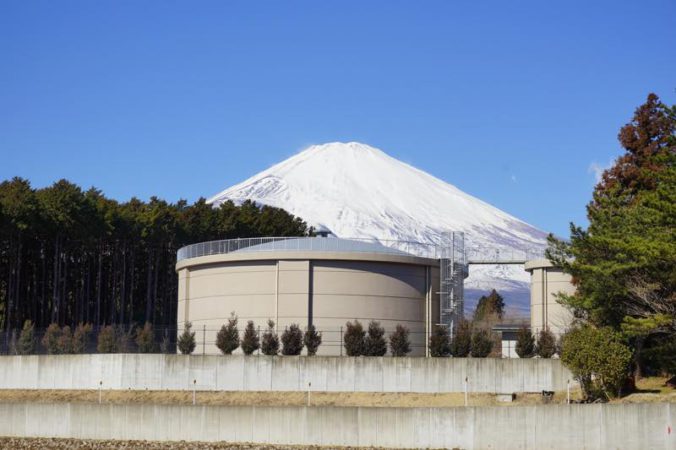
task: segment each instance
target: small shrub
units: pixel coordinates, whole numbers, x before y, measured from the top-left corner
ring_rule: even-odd
[[[536,349],[536,353],[539,357],[544,358],[550,358],[556,354],[557,349],[556,340],[553,334],[549,330],[545,329],[539,333],[537,341]]]
[[[260,340],[256,329],[253,321],[248,321],[242,339],[241,343],[241,347],[245,355],[250,355],[260,348]]]
[[[116,327],[114,327],[116,339],[116,353],[129,353],[132,347],[131,343],[133,342],[133,327],[130,326],[126,331],[124,325],[119,325]]]
[[[409,330],[405,326],[398,324],[396,327],[394,332],[389,336],[390,346],[390,351],[393,357],[403,357],[411,351],[409,337]]]
[[[456,328],[455,333],[451,341],[451,354],[455,357],[466,357],[470,354],[472,334],[471,325],[468,321],[461,320]]]
[[[569,368],[582,388],[585,399],[594,400],[598,398],[610,398],[618,396],[622,387],[628,376],[632,355],[631,351],[622,341],[621,336],[610,328],[597,329],[587,325],[571,330],[563,336],[562,362]]]
[[[312,356],[316,355],[318,349],[321,344],[322,340],[321,333],[317,332],[314,325],[309,325],[304,335],[303,341],[307,351],[307,356]]]
[[[261,351],[266,355],[273,356],[278,354],[279,350],[279,338],[275,330],[275,324],[273,320],[268,320],[268,329],[264,332],[262,340]]]
[[[298,324],[291,324],[284,332],[281,337],[282,345],[282,355],[300,355],[302,351],[303,347],[303,334]]]
[[[97,342],[97,351],[100,353],[117,353],[117,342],[115,328],[110,325],[102,327],[99,332]]]
[[[530,358],[534,356],[535,352],[535,339],[530,329],[530,328],[524,326],[520,328],[517,334],[517,338],[515,350],[517,354],[520,358]]]
[[[364,356],[384,356],[387,351],[387,343],[384,337],[385,331],[378,321],[371,321],[369,324],[367,334],[364,340]]]
[[[25,320],[22,330],[20,334],[16,348],[17,354],[23,355],[27,355],[35,353],[35,347],[34,326],[30,320]]]
[[[57,343],[58,349],[58,353],[63,354],[69,354],[73,353],[73,342],[71,330],[69,326],[65,326],[61,329],[61,333],[58,339]]]
[[[13,329],[11,333],[11,337],[9,343],[8,354],[13,355],[17,355],[18,353],[18,349],[17,351],[18,344],[17,333],[15,329]]]
[[[429,345],[430,349],[430,355],[433,357],[448,357],[451,353],[451,340],[449,330],[445,325],[438,324],[433,327]]]
[[[162,354],[166,354],[170,353],[171,343],[168,329],[165,328],[164,331],[162,340],[160,344],[160,351]]]
[[[185,322],[184,329],[182,333],[179,337],[177,341],[177,346],[181,354],[188,355],[192,354],[195,349],[196,345],[195,338],[195,332],[191,331],[192,326],[191,322]]]
[[[240,341],[237,326],[238,321],[237,317],[233,312],[230,319],[228,319],[228,324],[222,326],[216,337],[216,345],[221,351],[224,354],[230,355],[235,350],[239,347]]]
[[[357,319],[353,323],[349,321],[346,324],[346,330],[343,337],[343,343],[347,356],[360,356],[364,354],[365,340],[365,332],[361,324]]]
[[[148,322],[146,322],[143,328],[138,328],[136,332],[136,336],[135,340],[137,347],[138,352],[143,353],[151,353],[155,351],[154,333],[152,327],[152,325]]]
[[[41,341],[43,347],[48,354],[59,354],[59,347],[58,342],[61,335],[61,330],[57,323],[51,323],[46,330]]]
[[[484,358],[488,356],[491,352],[493,347],[493,341],[490,334],[487,330],[483,329],[479,329],[472,334],[471,343],[471,356],[475,358]]]
[[[85,353],[88,340],[90,335],[92,331],[92,325],[80,323],[75,329],[73,333],[72,342],[72,352],[78,354]]]

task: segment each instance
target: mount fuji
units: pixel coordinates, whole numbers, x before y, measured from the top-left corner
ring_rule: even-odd
[[[358,142],[342,143],[336,142],[312,146],[290,158],[210,198],[208,202],[216,206],[228,200],[238,203],[248,199],[258,203],[282,208],[306,221],[308,225],[329,230],[338,237],[370,238],[421,242],[435,244],[442,242],[442,234],[451,231],[465,232],[465,245],[470,251],[480,248],[503,253],[527,251],[541,253],[546,246],[546,233],[451,185],[423,171],[389,156],[381,150]],[[469,278],[465,282],[465,306],[470,313],[479,296],[494,288],[504,296],[508,315],[527,316],[529,309],[529,277],[521,265],[471,265]]]

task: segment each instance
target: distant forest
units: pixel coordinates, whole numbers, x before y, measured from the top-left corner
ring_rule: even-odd
[[[228,201],[216,209],[201,199],[190,205],[185,201],[170,203],[155,197],[146,202],[134,198],[124,204],[107,198],[97,189],[84,190],[67,180],[61,180],[44,189],[33,189],[27,179],[16,178],[0,183],[0,322],[3,331],[19,327],[29,318],[37,327],[45,327],[54,322],[60,325],[75,325],[82,322],[95,324],[142,324],[147,321],[158,327],[176,325],[177,276],[175,272],[176,252],[183,245],[209,240],[264,236],[301,236],[309,233],[306,223],[281,209],[244,202],[240,207]]]

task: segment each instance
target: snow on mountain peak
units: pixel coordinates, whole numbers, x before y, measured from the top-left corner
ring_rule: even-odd
[[[456,187],[410,165],[391,157],[381,150],[359,142],[333,142],[313,146],[210,198],[207,202],[217,205],[228,200],[238,203],[248,199],[264,204],[282,208],[306,221],[309,225],[326,227],[339,237],[366,237],[436,243],[440,242],[442,233],[450,231],[465,231],[466,245],[506,251],[545,246],[545,233],[483,201],[465,193]],[[523,290],[528,277],[521,267],[514,266],[472,268],[466,286],[481,289]]]

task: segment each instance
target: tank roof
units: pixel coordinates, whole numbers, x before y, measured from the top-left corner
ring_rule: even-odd
[[[237,250],[231,253],[241,253],[267,251],[291,251],[314,252],[322,252],[371,253],[410,256],[416,256],[411,254],[376,242],[327,237],[306,237],[282,240],[278,240],[250,246]]]

